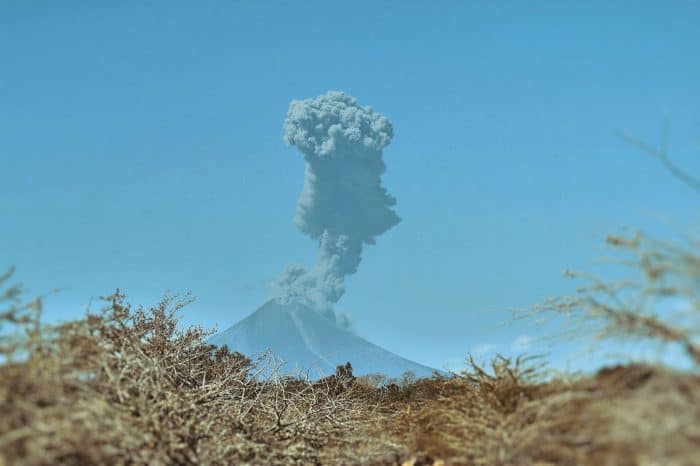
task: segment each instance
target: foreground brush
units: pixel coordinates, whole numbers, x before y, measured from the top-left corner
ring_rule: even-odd
[[[546,370],[533,358],[495,358],[488,370],[470,360],[470,370],[452,376],[390,381],[352,375],[352,364],[339,367],[335,374],[317,381],[286,376],[273,377],[280,364],[271,354],[255,361],[205,343],[208,333],[197,327],[178,331],[176,315],[186,303],[168,297],[152,309],[131,309],[120,292],[106,298],[106,306],[100,313],[52,327],[39,323],[40,301],[21,304],[21,289],[6,286],[0,297],[6,305],[0,312],[2,331],[0,341],[0,465],[41,465],[330,464],[598,465],[700,465],[700,376],[657,366],[634,364],[607,368],[587,377],[546,376]]]

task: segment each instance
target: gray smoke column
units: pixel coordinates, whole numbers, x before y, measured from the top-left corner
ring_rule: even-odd
[[[275,299],[284,303],[298,301],[310,306],[330,317],[333,317],[333,305],[344,295],[344,276],[355,273],[360,263],[364,244],[375,244],[375,238],[399,223],[400,219],[392,208],[397,202],[382,185],[381,178],[386,169],[381,152],[392,140],[393,130],[390,120],[366,106],[360,106],[355,98],[338,91],[331,91],[314,99],[296,100],[291,102],[284,125],[286,143],[298,147],[305,160],[305,178],[302,192],[298,200],[295,223],[301,231],[319,243],[318,261],[314,269],[307,270],[297,265],[290,265],[274,285]]]

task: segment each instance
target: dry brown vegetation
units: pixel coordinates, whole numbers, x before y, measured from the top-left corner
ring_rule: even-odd
[[[168,297],[152,309],[131,309],[120,292],[106,298],[104,310],[80,320],[51,326],[40,324],[41,299],[23,304],[21,288],[9,285],[9,274],[1,278],[0,348],[0,465],[99,464],[363,464],[568,465],[591,464],[630,465],[700,465],[700,375],[659,366],[634,364],[606,368],[593,375],[546,377],[542,366],[534,358],[495,358],[487,369],[470,360],[470,370],[451,376],[380,385],[370,377],[354,378],[349,367],[340,367],[334,376],[315,382],[299,378],[257,376],[274,372],[277,362],[271,354],[256,361],[206,344],[207,332],[198,327],[178,331],[177,314],[187,302]],[[653,298],[673,296],[684,298],[684,313],[697,313],[700,259],[688,250],[634,236],[610,238],[610,243],[630,253],[627,263],[643,273],[641,282],[598,283],[581,290],[581,296],[549,302],[536,310],[539,315],[553,312],[582,317],[578,322],[592,322],[599,336],[635,336],[682,344],[690,359],[698,363],[697,328],[684,319],[685,327],[670,323],[653,313]]]

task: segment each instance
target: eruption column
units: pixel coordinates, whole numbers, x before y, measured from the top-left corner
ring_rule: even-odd
[[[397,202],[382,185],[381,178],[386,169],[381,152],[390,142],[393,135],[392,125],[387,118],[373,111],[371,107],[358,105],[355,98],[338,91],[331,91],[314,99],[296,100],[291,102],[284,125],[286,143],[297,147],[305,159],[305,176],[303,189],[297,204],[295,223],[301,231],[320,243],[317,264],[311,271],[297,265],[290,265],[278,279],[274,287],[276,300],[284,303],[299,302],[312,307],[327,316],[334,318],[333,305],[343,296],[345,276],[356,272],[361,260],[362,249],[365,244],[374,244],[377,237],[401,221],[392,208]]]

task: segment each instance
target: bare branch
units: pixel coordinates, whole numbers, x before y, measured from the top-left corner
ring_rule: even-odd
[[[661,162],[664,167],[675,177],[697,192],[700,192],[700,179],[691,175],[673,163],[668,156],[668,145],[669,121],[666,117],[662,124],[660,148],[656,148],[651,145],[632,135],[623,131],[616,133],[619,138],[633,146],[638,148],[652,156]]]

